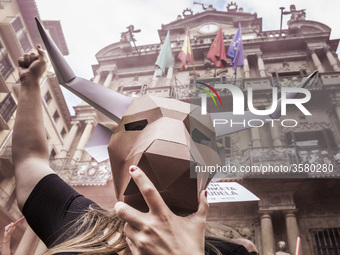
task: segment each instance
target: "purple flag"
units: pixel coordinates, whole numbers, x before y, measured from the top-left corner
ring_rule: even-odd
[[[233,69],[236,70],[237,66],[242,66],[244,63],[243,47],[242,38],[241,26],[239,22],[239,26],[237,31],[231,43],[227,52],[227,56],[231,58],[232,58],[231,65],[232,67],[233,65]]]

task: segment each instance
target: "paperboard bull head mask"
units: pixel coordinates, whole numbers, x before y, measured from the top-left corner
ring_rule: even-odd
[[[102,127],[98,125],[89,142],[95,145],[100,144],[106,146],[109,139],[102,136],[111,137],[108,147],[114,183],[118,200],[123,201],[141,210],[147,210],[146,205],[137,187],[130,177],[128,171],[129,165],[138,165],[146,174],[154,184],[171,210],[177,213],[184,214],[191,213],[197,210],[199,192],[207,186],[211,178],[208,174],[202,174],[196,178],[190,178],[190,168],[196,165],[212,165],[221,164],[217,152],[216,135],[209,115],[201,115],[200,107],[191,105],[174,99],[158,98],[145,95],[134,100],[111,90],[75,75],[53,41],[36,18],[38,28],[55,70],[59,83],[101,112],[119,124],[113,135]],[[247,126],[232,129],[217,130],[218,136],[222,136],[248,127]],[[275,116],[270,115],[260,116],[262,120],[277,119],[280,106],[279,101]],[[302,88],[316,74],[314,73],[299,85]],[[232,113],[226,112],[221,114],[226,118],[230,117]],[[254,114],[246,112],[247,118],[254,118]],[[290,98],[296,97],[295,93],[291,93]]]
[[[112,173],[118,199],[142,210],[147,209],[138,189],[128,173],[129,165],[138,165],[152,181],[171,210],[180,213],[191,213],[197,209],[197,193],[204,189],[208,182],[210,176],[196,176],[199,178],[190,178],[190,168],[196,164],[207,165],[220,163],[217,151],[215,135],[209,117],[204,121],[194,118],[195,112],[201,112],[198,108],[192,109],[189,104],[175,100],[147,96],[143,96],[133,101],[125,113],[120,123],[112,136],[108,147],[110,156]],[[194,132],[196,137],[190,136]]]

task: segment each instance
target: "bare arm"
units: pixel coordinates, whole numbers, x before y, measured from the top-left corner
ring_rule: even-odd
[[[45,54],[41,48],[37,46],[38,53],[25,54],[19,61],[19,71],[21,86],[13,134],[12,153],[16,179],[17,188],[16,188],[18,204],[21,209],[32,190],[39,181],[39,180],[53,171],[49,166],[49,159],[48,148],[43,119],[42,106],[39,81],[46,68],[46,63]]]
[[[14,227],[13,222],[10,223],[10,224],[5,227],[4,235],[3,240],[2,252],[1,255],[11,255],[10,244],[11,235],[14,230],[15,230],[15,225]]]

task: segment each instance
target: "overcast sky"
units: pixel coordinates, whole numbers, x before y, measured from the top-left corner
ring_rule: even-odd
[[[67,59],[73,69],[77,75],[89,79],[93,77],[91,65],[96,64],[95,54],[104,47],[119,41],[121,33],[125,31],[127,26],[134,25],[135,29],[141,29],[141,33],[135,35],[137,45],[159,43],[159,39],[157,30],[161,28],[161,24],[166,24],[175,20],[182,11],[187,8],[193,9],[194,13],[203,11],[201,5],[193,5],[194,0],[171,0],[167,1],[157,0],[95,0],[36,0],[41,19],[46,20],[60,20],[70,53]],[[280,29],[280,11],[279,7],[285,7],[288,12],[290,4],[295,4],[297,9],[306,9],[306,19],[318,21],[327,25],[332,28],[331,39],[340,38],[340,21],[339,16],[340,4],[340,0],[288,0],[239,0],[234,1],[247,12],[253,13],[256,12],[258,17],[262,17],[263,31]],[[226,5],[232,1],[210,0],[212,1],[200,1],[196,1],[207,4],[211,4],[219,11],[226,11]],[[66,95],[66,99],[70,105],[75,105],[81,102],[73,97]],[[286,24],[290,15],[285,15],[283,23],[283,28],[287,28]]]

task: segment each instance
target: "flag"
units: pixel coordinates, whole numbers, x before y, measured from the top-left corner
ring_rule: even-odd
[[[226,67],[227,63],[227,57],[226,59],[225,49],[222,31],[222,30],[221,26],[211,46],[207,55],[207,59],[211,60],[217,68],[218,67]]]
[[[191,46],[190,42],[190,38],[189,29],[187,29],[186,35],[184,41],[181,51],[179,52],[178,59],[181,60],[182,65],[181,66],[181,70],[186,70],[187,68],[187,63],[189,63],[193,64],[193,55]]]
[[[155,64],[157,69],[156,72],[156,77],[163,76],[165,73],[165,69],[168,67],[172,67],[174,66],[174,62],[172,53],[170,39],[170,35],[169,30],[165,39],[163,46],[157,59]]]
[[[237,31],[231,43],[227,52],[227,56],[231,58],[232,58],[231,65],[232,67],[233,65],[233,69],[236,70],[237,66],[241,66],[244,65],[244,61],[243,46],[242,37],[241,26],[239,22],[239,26]]]

